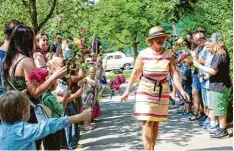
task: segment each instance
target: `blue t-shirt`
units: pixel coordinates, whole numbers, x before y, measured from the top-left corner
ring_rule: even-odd
[[[6,52],[7,51],[1,50],[0,51],[0,97],[2,95],[3,91],[2,78],[2,73],[3,75],[2,71],[3,69],[2,68],[3,64],[3,60],[5,56]]]
[[[211,63],[214,56],[215,55],[211,54],[208,50],[208,53],[206,54],[208,54],[206,58],[204,66],[209,67],[211,67]],[[206,80],[205,81],[201,83],[202,88],[209,89],[209,80],[210,79]],[[207,75],[209,74],[203,71],[201,71],[201,73],[203,77]]]
[[[7,124],[9,123],[2,122],[2,125],[0,125],[0,150],[36,150],[36,146],[35,141],[36,140],[43,138],[48,135],[64,128],[70,125],[70,123],[67,116],[63,117],[57,118],[51,118],[47,120],[34,124],[29,123],[20,121],[21,122],[16,122],[12,124]]]

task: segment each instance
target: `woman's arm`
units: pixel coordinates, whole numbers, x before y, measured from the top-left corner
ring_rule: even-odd
[[[34,61],[36,65],[36,67],[41,68],[39,67],[44,67],[46,64],[44,57],[42,54],[43,53],[37,52],[36,51],[33,55]]]
[[[122,97],[121,99],[126,101],[129,95],[131,88],[135,82],[139,79],[143,71],[143,66],[144,64],[142,59],[139,55],[136,59],[134,68],[131,75],[128,85],[125,92]]]
[[[62,68],[53,73],[46,81],[41,84],[36,83],[30,80],[28,77],[29,74],[36,69],[36,66],[33,60],[34,59],[29,58],[25,58],[22,63],[23,67],[22,66],[23,70],[25,79],[27,86],[28,92],[34,97],[38,97],[40,96],[49,89],[52,84],[53,81],[61,77],[64,77],[67,71],[66,66],[65,66]]]
[[[143,61],[141,57],[139,56],[138,56],[135,62],[135,65],[130,78],[129,83],[127,87],[126,91],[130,92],[130,90],[134,83],[139,79],[142,74],[143,70]]]
[[[193,61],[194,66],[202,70],[210,75],[216,75],[219,70],[218,69],[214,69],[206,66],[201,65],[198,61],[194,60]]]

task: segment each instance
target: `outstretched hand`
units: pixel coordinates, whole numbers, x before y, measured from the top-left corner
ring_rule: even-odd
[[[188,100],[188,102],[191,102],[191,99],[189,95],[183,90],[180,92],[181,94],[184,99]]]
[[[128,91],[124,91],[126,92],[121,96],[121,102],[126,102],[128,99],[130,93]]]

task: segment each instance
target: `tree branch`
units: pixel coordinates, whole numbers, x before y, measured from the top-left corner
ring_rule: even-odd
[[[123,42],[119,39],[112,33],[110,32],[111,37],[112,36],[118,41],[123,44],[128,45],[131,43],[125,43]]]
[[[39,31],[51,17],[54,11],[56,4],[57,0],[53,0],[53,2],[49,13],[39,25],[38,28]]]
[[[31,15],[32,13],[30,5],[24,0],[22,0],[23,5],[24,5],[28,12],[31,17]]]
[[[30,13],[32,24],[34,28],[34,29],[37,33],[38,26],[37,15],[36,0],[31,0],[29,1],[31,8],[31,12]]]
[[[70,25],[67,29],[60,33],[63,34],[65,33],[69,31],[67,30],[70,30],[73,26],[74,25]]]

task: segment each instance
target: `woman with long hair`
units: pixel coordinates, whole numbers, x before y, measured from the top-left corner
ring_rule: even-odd
[[[29,96],[31,101],[35,104],[40,103],[40,96],[49,89],[53,82],[57,79],[62,77],[66,74],[67,68],[66,66],[58,70],[48,77],[46,81],[40,84],[33,81],[29,78],[29,74],[37,68],[32,57],[34,48],[35,48],[34,43],[34,33],[33,29],[25,25],[21,24],[21,25],[16,26],[12,33],[10,40],[9,46],[5,58],[3,62],[3,93],[5,93],[9,90],[15,89],[10,85],[13,85],[18,91],[27,90]],[[31,106],[31,115],[29,121],[31,123],[38,123],[33,109]],[[40,141],[37,145],[38,150],[40,146]]]
[[[37,67],[44,67],[46,64],[48,60],[47,58],[47,54],[50,48],[49,43],[49,38],[47,34],[45,33],[40,33],[36,35],[36,50],[33,54],[34,61]]]
[[[210,128],[209,128],[211,135],[212,138],[223,138],[229,136],[228,132],[226,128],[227,109],[229,101],[231,82],[229,72],[230,58],[224,43],[222,39],[221,33],[216,33],[212,35],[211,39],[216,38],[214,41],[210,50],[211,54],[213,55],[213,59],[211,61],[210,67],[205,66],[201,65],[198,61],[194,60],[194,66],[200,69],[209,74],[209,86],[210,94],[209,96],[211,100],[211,106],[212,110],[210,110],[210,118],[211,116]],[[215,120],[218,119],[219,123]]]

